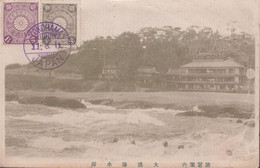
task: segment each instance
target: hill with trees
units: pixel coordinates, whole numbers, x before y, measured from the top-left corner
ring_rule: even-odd
[[[191,61],[196,58],[202,53],[213,53],[215,58],[225,59],[228,57],[232,57],[236,61],[248,68],[254,68],[255,60],[255,40],[253,36],[245,32],[236,33],[233,29],[229,35],[221,35],[218,31],[214,31],[208,27],[201,28],[197,26],[191,26],[184,30],[178,27],[165,26],[161,28],[156,28],[148,27],[141,29],[138,33],[129,32],[125,32],[115,37],[104,37],[100,36],[92,40],[85,41],[78,49],[77,53],[72,55],[64,65],[56,71],[67,73],[79,73],[83,75],[85,79],[96,76],[101,73],[101,69],[103,65],[112,64],[117,65],[121,70],[120,80],[131,79],[139,66],[155,66],[159,72],[166,72],[169,67],[176,68]]]

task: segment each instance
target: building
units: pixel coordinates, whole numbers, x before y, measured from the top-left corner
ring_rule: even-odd
[[[175,83],[178,90],[193,91],[205,91],[228,92],[239,92],[244,84],[245,78],[245,71],[244,67],[240,64],[235,62],[232,58],[226,60],[220,59],[201,59],[193,60],[193,62],[181,66],[179,70],[174,72],[172,79]]]
[[[183,73],[184,75],[185,71],[179,68],[169,68],[167,72],[165,77],[166,81],[165,83],[166,83],[168,89],[173,90],[178,90],[179,82],[181,81],[182,75]]]
[[[159,73],[156,69],[156,67],[146,66],[140,66],[137,70],[137,77],[138,81],[139,81],[145,84],[148,83],[150,83],[155,80]]]
[[[120,70],[119,69],[117,65],[113,64],[107,64],[109,65],[105,65],[102,67],[102,71],[100,75],[98,76],[102,79],[112,79],[110,80],[114,79],[118,79],[119,77]]]

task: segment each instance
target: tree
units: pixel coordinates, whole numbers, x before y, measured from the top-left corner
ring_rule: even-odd
[[[178,27],[165,26],[161,28],[153,27],[148,27],[141,29],[138,33],[126,32],[114,37],[96,37],[95,39],[86,41],[78,48],[79,52],[69,58],[69,59],[58,71],[81,73],[85,78],[97,76],[101,72],[102,66],[110,64],[117,65],[120,70],[120,80],[126,80],[133,79],[137,69],[140,66],[155,66],[160,72],[166,72],[170,66],[177,68],[182,65],[191,62],[194,58],[195,60],[200,53],[213,53],[214,58],[220,58],[225,59],[228,57],[232,57],[238,62],[247,67],[254,68],[255,57],[254,59],[255,52],[254,48],[255,44],[254,37],[246,32],[237,33],[234,29],[230,35],[220,35],[218,31],[214,31],[208,27],[203,27],[203,28],[193,25],[184,30]]]

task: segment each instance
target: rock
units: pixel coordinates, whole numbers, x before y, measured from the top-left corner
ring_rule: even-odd
[[[43,104],[43,99],[45,99],[41,97],[37,97],[31,96],[33,97],[20,97],[18,98],[18,102],[21,104]]]
[[[5,94],[5,101],[17,101],[18,99],[18,95],[14,94]]]
[[[118,109],[135,109],[139,108],[140,109],[145,109],[152,108],[157,105],[154,105],[153,103],[142,101],[132,101],[128,102],[121,102],[122,104],[118,106]]]
[[[226,154],[230,156],[232,155],[232,151],[230,150],[226,150]]]
[[[80,102],[76,100],[72,99],[62,99],[55,97],[47,97],[45,98],[44,99],[44,105],[53,106],[59,107],[70,108],[74,109],[81,108],[86,108],[86,106]]]
[[[75,109],[80,108],[86,108],[86,106],[77,100],[71,99],[65,99],[49,96],[51,97],[27,97],[19,98],[18,101],[21,104],[40,104],[48,106],[60,107],[67,108]]]
[[[202,138],[202,135],[200,133],[196,133],[191,136],[196,140],[198,140]]]
[[[235,122],[238,123],[243,123],[243,121],[239,119]]]
[[[249,121],[248,121],[243,124],[250,127],[255,127],[255,121],[253,120]]]
[[[178,149],[184,149],[184,145],[180,145],[179,144]]]
[[[166,140],[163,144],[164,147],[168,147],[168,142]]]
[[[102,105],[108,105],[114,102],[113,101],[112,99],[98,99],[96,100],[88,100],[91,104]]]
[[[119,140],[116,136],[115,138],[114,136],[113,143],[117,143]]]
[[[131,140],[131,144],[134,144],[135,146],[136,143],[134,139],[132,142]]]

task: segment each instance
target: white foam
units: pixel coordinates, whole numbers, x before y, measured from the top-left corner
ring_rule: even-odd
[[[17,101],[9,101],[7,102],[5,103],[7,104],[11,104],[9,105],[14,104],[19,104],[19,102]]]
[[[172,114],[173,116],[175,115],[179,113],[184,112],[185,111],[179,110],[168,109],[160,108],[150,108],[148,109],[129,109],[127,110],[134,111],[140,111],[150,113],[165,114],[163,113]]]
[[[117,159],[118,160],[143,158],[143,160],[167,160],[171,159],[180,160],[184,158],[187,160],[199,159],[232,160],[243,160],[252,158],[257,150],[253,145],[256,144],[253,140],[254,128],[233,122],[228,121],[231,119],[219,118],[193,117],[180,118],[174,117],[172,123],[174,124],[176,120],[182,120],[186,127],[183,135],[174,138],[170,136],[166,138],[160,139],[160,137],[145,137],[141,140],[135,139],[136,145],[129,143],[134,139],[124,140],[128,135],[123,134],[127,132],[121,128],[116,133],[114,128],[102,133],[102,138],[96,140],[85,142],[82,138],[78,141],[65,141],[60,138],[40,137],[31,140],[29,145],[38,148],[47,148],[55,150],[61,150],[68,147],[85,147],[86,151],[84,155],[89,158]],[[147,109],[120,109],[104,112],[99,112],[98,108],[76,111],[59,108],[55,108],[59,114],[54,114],[50,116],[34,115],[27,115],[16,118],[50,123],[51,122],[65,124],[76,127],[79,131],[89,127],[98,131],[105,127],[113,125],[128,124],[133,124],[144,130],[150,131],[150,125],[145,126],[144,124],[149,124],[159,126],[161,131],[167,134],[175,125],[168,125],[162,121],[152,116],[158,116],[162,113],[174,113],[179,111],[171,110],[166,110],[157,108]],[[103,138],[111,138],[111,134],[121,135],[124,136],[121,140],[120,136],[118,143],[110,143],[102,142]],[[161,144],[166,141],[170,144],[166,148]],[[232,151],[232,155],[227,155],[226,152],[228,150]],[[178,145],[184,145],[184,149],[178,149]],[[189,129],[195,125],[199,129]],[[181,126],[177,124],[176,127]]]
[[[86,101],[83,99],[81,99],[81,103],[85,105],[88,109],[94,109],[109,110],[115,110],[115,108],[111,106],[102,105],[98,105],[92,104],[91,103]]]
[[[82,127],[90,125],[88,124],[99,125],[115,125],[124,123],[133,124],[152,124],[158,126],[164,126],[164,122],[161,121],[155,118],[144,112],[140,111],[124,112],[120,112],[121,110],[119,112],[107,113],[101,113],[93,111],[83,112],[77,112],[75,111],[62,109],[62,113],[51,115],[53,116],[32,115],[28,115],[21,117],[18,118],[20,119],[31,120],[41,122],[45,122],[47,123],[52,122],[74,126],[80,126]]]

